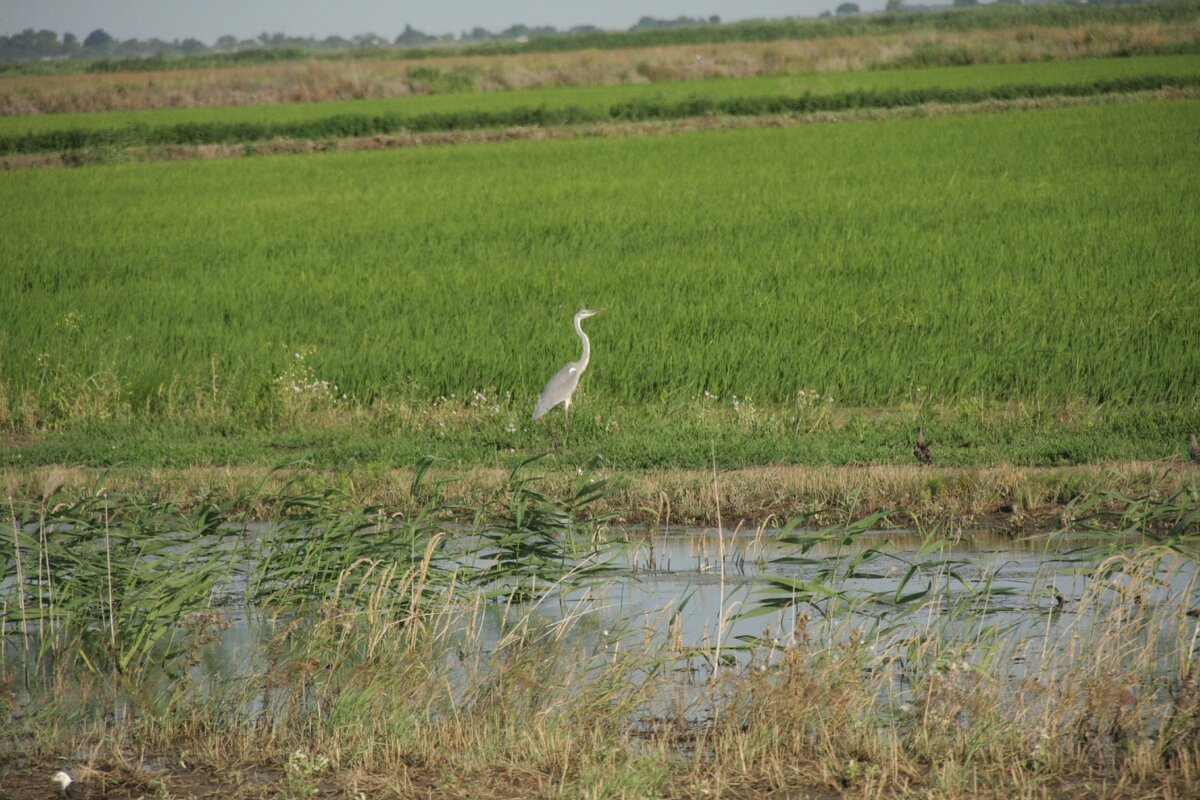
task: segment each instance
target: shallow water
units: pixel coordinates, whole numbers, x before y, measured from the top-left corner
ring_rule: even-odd
[[[623,558],[623,571],[607,583],[568,595],[544,610],[548,617],[568,613],[590,617],[599,637],[611,645],[628,638],[664,644],[672,637],[676,647],[709,649],[752,642],[762,646],[786,647],[804,638],[833,643],[853,632],[880,647],[925,629],[958,637],[976,632],[1003,630],[1014,647],[1060,639],[1063,633],[1106,613],[1121,598],[1126,576],[1116,575],[1099,591],[1091,573],[1110,552],[1100,547],[1108,539],[1033,537],[1019,540],[977,531],[952,542],[935,543],[909,532],[868,532],[845,544],[817,543],[806,553],[807,563],[795,563],[798,547],[780,543],[770,530],[759,534],[720,534],[712,530],[674,530],[636,543]],[[1160,566],[1159,575],[1139,586],[1138,608],[1148,616],[1191,601],[1197,590],[1197,564],[1189,559],[1167,557]],[[871,558],[826,584],[839,592],[815,605],[771,579],[776,576],[803,584],[838,563],[850,561],[870,549]],[[773,600],[787,607],[761,614],[764,604]],[[899,598],[924,593],[905,602]]]
[[[952,541],[922,537],[907,531],[867,531],[844,537],[790,531],[793,542],[781,541],[779,531],[735,532],[698,529],[672,529],[653,532],[609,531],[610,537],[627,543],[602,555],[611,571],[586,587],[552,590],[534,602],[487,601],[462,618],[462,629],[450,632],[460,647],[486,655],[516,623],[539,626],[599,657],[636,648],[675,659],[680,672],[696,679],[713,676],[723,664],[735,665],[794,646],[834,646],[853,638],[871,648],[878,658],[904,658],[915,642],[934,641],[964,668],[1004,650],[1009,677],[1022,678],[1031,654],[1045,655],[1079,645],[1079,631],[1108,623],[1114,607],[1149,618],[1179,618],[1180,605],[1197,608],[1197,561],[1168,555],[1153,565],[1154,574],[1132,577],[1123,572],[1097,577],[1096,566],[1105,558],[1121,558],[1112,537],[1066,538],[1047,534],[1018,540],[977,530]],[[248,565],[244,564],[213,595],[226,626],[205,649],[192,677],[214,682],[263,673],[266,647],[287,622],[265,617],[246,602]],[[465,531],[448,552],[477,567],[482,557]],[[11,628],[6,647],[9,666],[20,659],[20,643]],[[252,538],[266,530],[251,528],[244,534]]]

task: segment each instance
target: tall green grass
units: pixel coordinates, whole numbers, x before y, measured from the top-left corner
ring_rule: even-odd
[[[1193,303],[1200,203],[1192,170],[1199,103],[1183,101],[1160,105],[1081,108],[995,116],[705,133],[677,137],[533,143],[416,151],[15,172],[0,182],[0,293],[15,300],[0,337],[0,372],[10,413],[26,405],[41,419],[107,415],[122,407],[152,413],[173,401],[209,398],[252,420],[274,408],[282,385],[300,398],[331,406],[348,399],[468,397],[477,388],[530,406],[547,377],[578,350],[569,315],[582,302],[610,309],[587,324],[595,353],[583,386],[593,407],[713,394],[782,403],[807,386],[845,405],[892,404],[914,398],[1016,400],[1086,397],[1094,401],[1195,406],[1198,391],[1200,323]]]
[[[412,449],[481,458],[531,446],[526,417],[546,378],[578,351],[569,316],[583,302],[609,310],[586,324],[595,349],[573,423],[577,441],[617,449],[623,464],[707,463],[713,439],[679,435],[695,427],[680,409],[707,391],[736,406],[736,429],[714,436],[722,459],[765,464],[798,457],[863,463],[894,451],[907,459],[906,432],[852,421],[837,433],[811,440],[753,410],[796,402],[799,389],[818,391],[838,406],[1010,402],[1031,407],[1082,397],[1128,409],[1111,423],[1072,422],[1081,440],[1052,447],[1041,438],[1033,463],[1062,463],[1113,450],[1101,440],[1181,441],[1198,403],[1200,322],[1193,301],[1200,240],[1193,143],[1200,103],[1181,101],[1150,106],[1061,109],[1034,113],[694,134],[679,137],[475,146],[450,149],[9,173],[0,183],[0,294],[13,298],[0,341],[0,381],[7,426],[42,430],[70,420],[79,435],[46,453],[53,462],[105,463],[128,449],[108,419],[138,420],[128,436],[140,459],[178,459],[171,439],[203,440],[202,463],[229,463],[241,433],[299,420],[335,419],[342,407],[379,402],[390,411],[373,444],[327,432],[294,439],[295,446],[325,448],[324,459],[413,457]],[[938,432],[934,450],[946,458],[1030,447],[1028,435],[982,421],[974,433],[956,423]],[[143,427],[169,415],[175,434]]]

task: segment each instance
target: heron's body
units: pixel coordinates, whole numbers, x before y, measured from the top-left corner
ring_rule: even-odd
[[[580,377],[587,363],[578,361],[568,363],[550,379],[539,398],[532,417],[536,421],[557,405],[562,404],[569,410],[571,398],[578,385]]]
[[[590,340],[581,327],[582,320],[599,313],[598,311],[581,308],[574,316],[574,328],[582,343],[582,355],[578,361],[569,362],[550,379],[539,398],[532,419],[538,419],[557,405],[564,403],[568,411],[572,396],[578,385],[580,377],[587,367],[590,360]]]
[[[560,404],[564,405],[564,414],[568,414],[573,395],[577,388],[581,377],[590,362],[590,340],[581,327],[582,320],[601,312],[582,308],[574,316],[574,328],[582,343],[582,354],[580,360],[569,362],[551,377],[537,401],[533,415],[534,420],[539,419],[552,409]]]

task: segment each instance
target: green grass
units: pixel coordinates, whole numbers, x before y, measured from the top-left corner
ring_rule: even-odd
[[[1080,418],[1063,422],[1064,403],[1019,410],[969,405],[932,409],[906,404],[884,413],[874,409],[841,409],[833,422],[811,429],[793,407],[732,406],[730,399],[677,403],[610,404],[594,398],[587,388],[576,406],[562,452],[549,458],[548,467],[568,471],[599,452],[612,469],[634,472],[659,468],[704,469],[716,464],[721,470],[768,464],[824,465],[912,464],[913,428],[922,424],[939,466],[968,467],[1001,465],[1042,466],[1105,463],[1132,459],[1175,460],[1186,450],[1184,431],[1200,429],[1200,412],[1194,407],[1148,408],[1141,405],[1091,408]],[[454,406],[426,409],[426,418],[414,420],[384,415],[327,420],[274,421],[268,425],[205,420],[169,421],[130,417],[77,422],[29,442],[0,449],[0,466],[16,468],[63,464],[105,468],[273,465],[299,461],[318,469],[337,470],[355,464],[380,473],[433,456],[453,469],[469,465],[512,467],[528,456],[550,450],[552,440],[541,424],[529,421],[533,397],[526,403],[504,403],[496,413],[473,413]],[[560,411],[550,418],[562,441]]]
[[[181,435],[183,462],[219,463],[268,448],[253,434],[339,411],[333,396],[395,409],[372,434],[413,437],[396,445],[308,425],[297,446],[325,448],[326,458],[385,458],[423,446],[465,460],[490,459],[543,435],[526,420],[544,380],[578,351],[569,316],[581,302],[609,309],[587,324],[595,349],[572,430],[576,446],[605,450],[616,441],[625,463],[705,463],[714,439],[682,434],[706,390],[730,410],[733,394],[762,410],[758,421],[742,408],[716,443],[724,457],[745,463],[806,459],[874,460],[903,442],[909,423],[845,425],[841,445],[785,444],[807,426],[796,392],[815,388],[838,408],[938,404],[981,409],[1006,401],[1043,410],[1082,397],[1101,413],[1056,446],[1047,430],[1028,453],[1035,464],[1164,454],[1199,416],[1200,337],[1195,256],[1200,250],[1194,145],[1200,102],[1180,102],[964,117],[702,133],[674,137],[523,143],[422,150],[11,172],[0,185],[0,294],[22,300],[0,334],[0,374],[10,427],[71,429],[36,458],[101,463],[100,443],[141,448],[137,459],[173,458],[153,440]],[[1041,422],[1000,434],[981,423],[959,438],[962,461],[1025,447]],[[473,427],[455,419],[480,389],[501,409]],[[10,450],[6,462],[25,463],[36,453]],[[89,442],[86,456],[62,442]],[[158,433],[138,428],[175,419]]]
[[[154,129],[181,125],[292,124],[343,116],[369,117],[389,115],[411,118],[434,114],[501,113],[523,108],[577,108],[600,114],[619,104],[642,102],[673,104],[700,97],[717,101],[811,95],[824,96],[853,92],[879,92],[925,90],[988,90],[1012,85],[1039,86],[1139,78],[1149,76],[1193,78],[1200,74],[1200,54],[1127,58],[947,67],[902,70],[817,73],[770,77],[571,87],[538,88],[507,92],[430,95],[391,99],[269,105],[13,116],[0,117],[0,138],[67,130],[98,131],[143,126]]]

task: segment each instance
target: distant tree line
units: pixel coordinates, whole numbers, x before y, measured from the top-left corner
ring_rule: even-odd
[[[229,35],[220,36],[211,46],[195,38],[166,41],[157,38],[120,40],[102,29],[94,30],[81,41],[72,32],[63,33],[61,39],[55,31],[27,29],[12,35],[0,35],[0,62],[12,62],[74,58],[122,58],[188,56],[210,53],[229,53],[276,48],[299,48],[310,51],[335,51],[396,46],[411,47],[496,41],[524,42],[534,38],[556,36],[582,36],[601,32],[596,26],[582,24],[561,32],[552,26],[531,26],[516,24],[495,34],[481,27],[457,34],[430,35],[409,26],[392,39],[370,33],[351,37],[331,36],[323,38],[287,36],[281,33],[263,33],[254,39],[242,39]],[[720,24],[720,16],[713,15],[706,18],[681,16],[675,19],[659,19],[643,15],[628,31],[654,30]]]
[[[575,50],[771,41],[877,34],[910,30],[957,31],[995,29],[1020,25],[1068,26],[1094,22],[1133,24],[1152,21],[1164,24],[1192,23],[1200,18],[1200,0],[1053,0],[993,0],[963,9],[979,0],[950,0],[950,4],[923,5],[917,0],[889,0],[885,12],[865,13],[851,0],[815,19],[795,17],[722,23],[718,17],[660,20],[645,16],[628,30],[602,30],[592,26],[578,26],[562,32],[550,27],[515,25],[495,34],[480,28],[457,34],[429,35],[408,26],[392,40],[369,33],[348,39],[336,36],[319,39],[263,33],[254,40],[222,35],[211,47],[195,39],[161,41],[118,40],[102,30],[93,31],[81,42],[69,32],[60,40],[55,32],[27,30],[12,36],[0,36],[0,72],[11,74],[67,74],[79,71],[99,72],[183,68],[215,68],[240,64],[256,64],[312,58],[421,58],[437,54],[438,48],[451,46],[463,55],[494,55]]]

